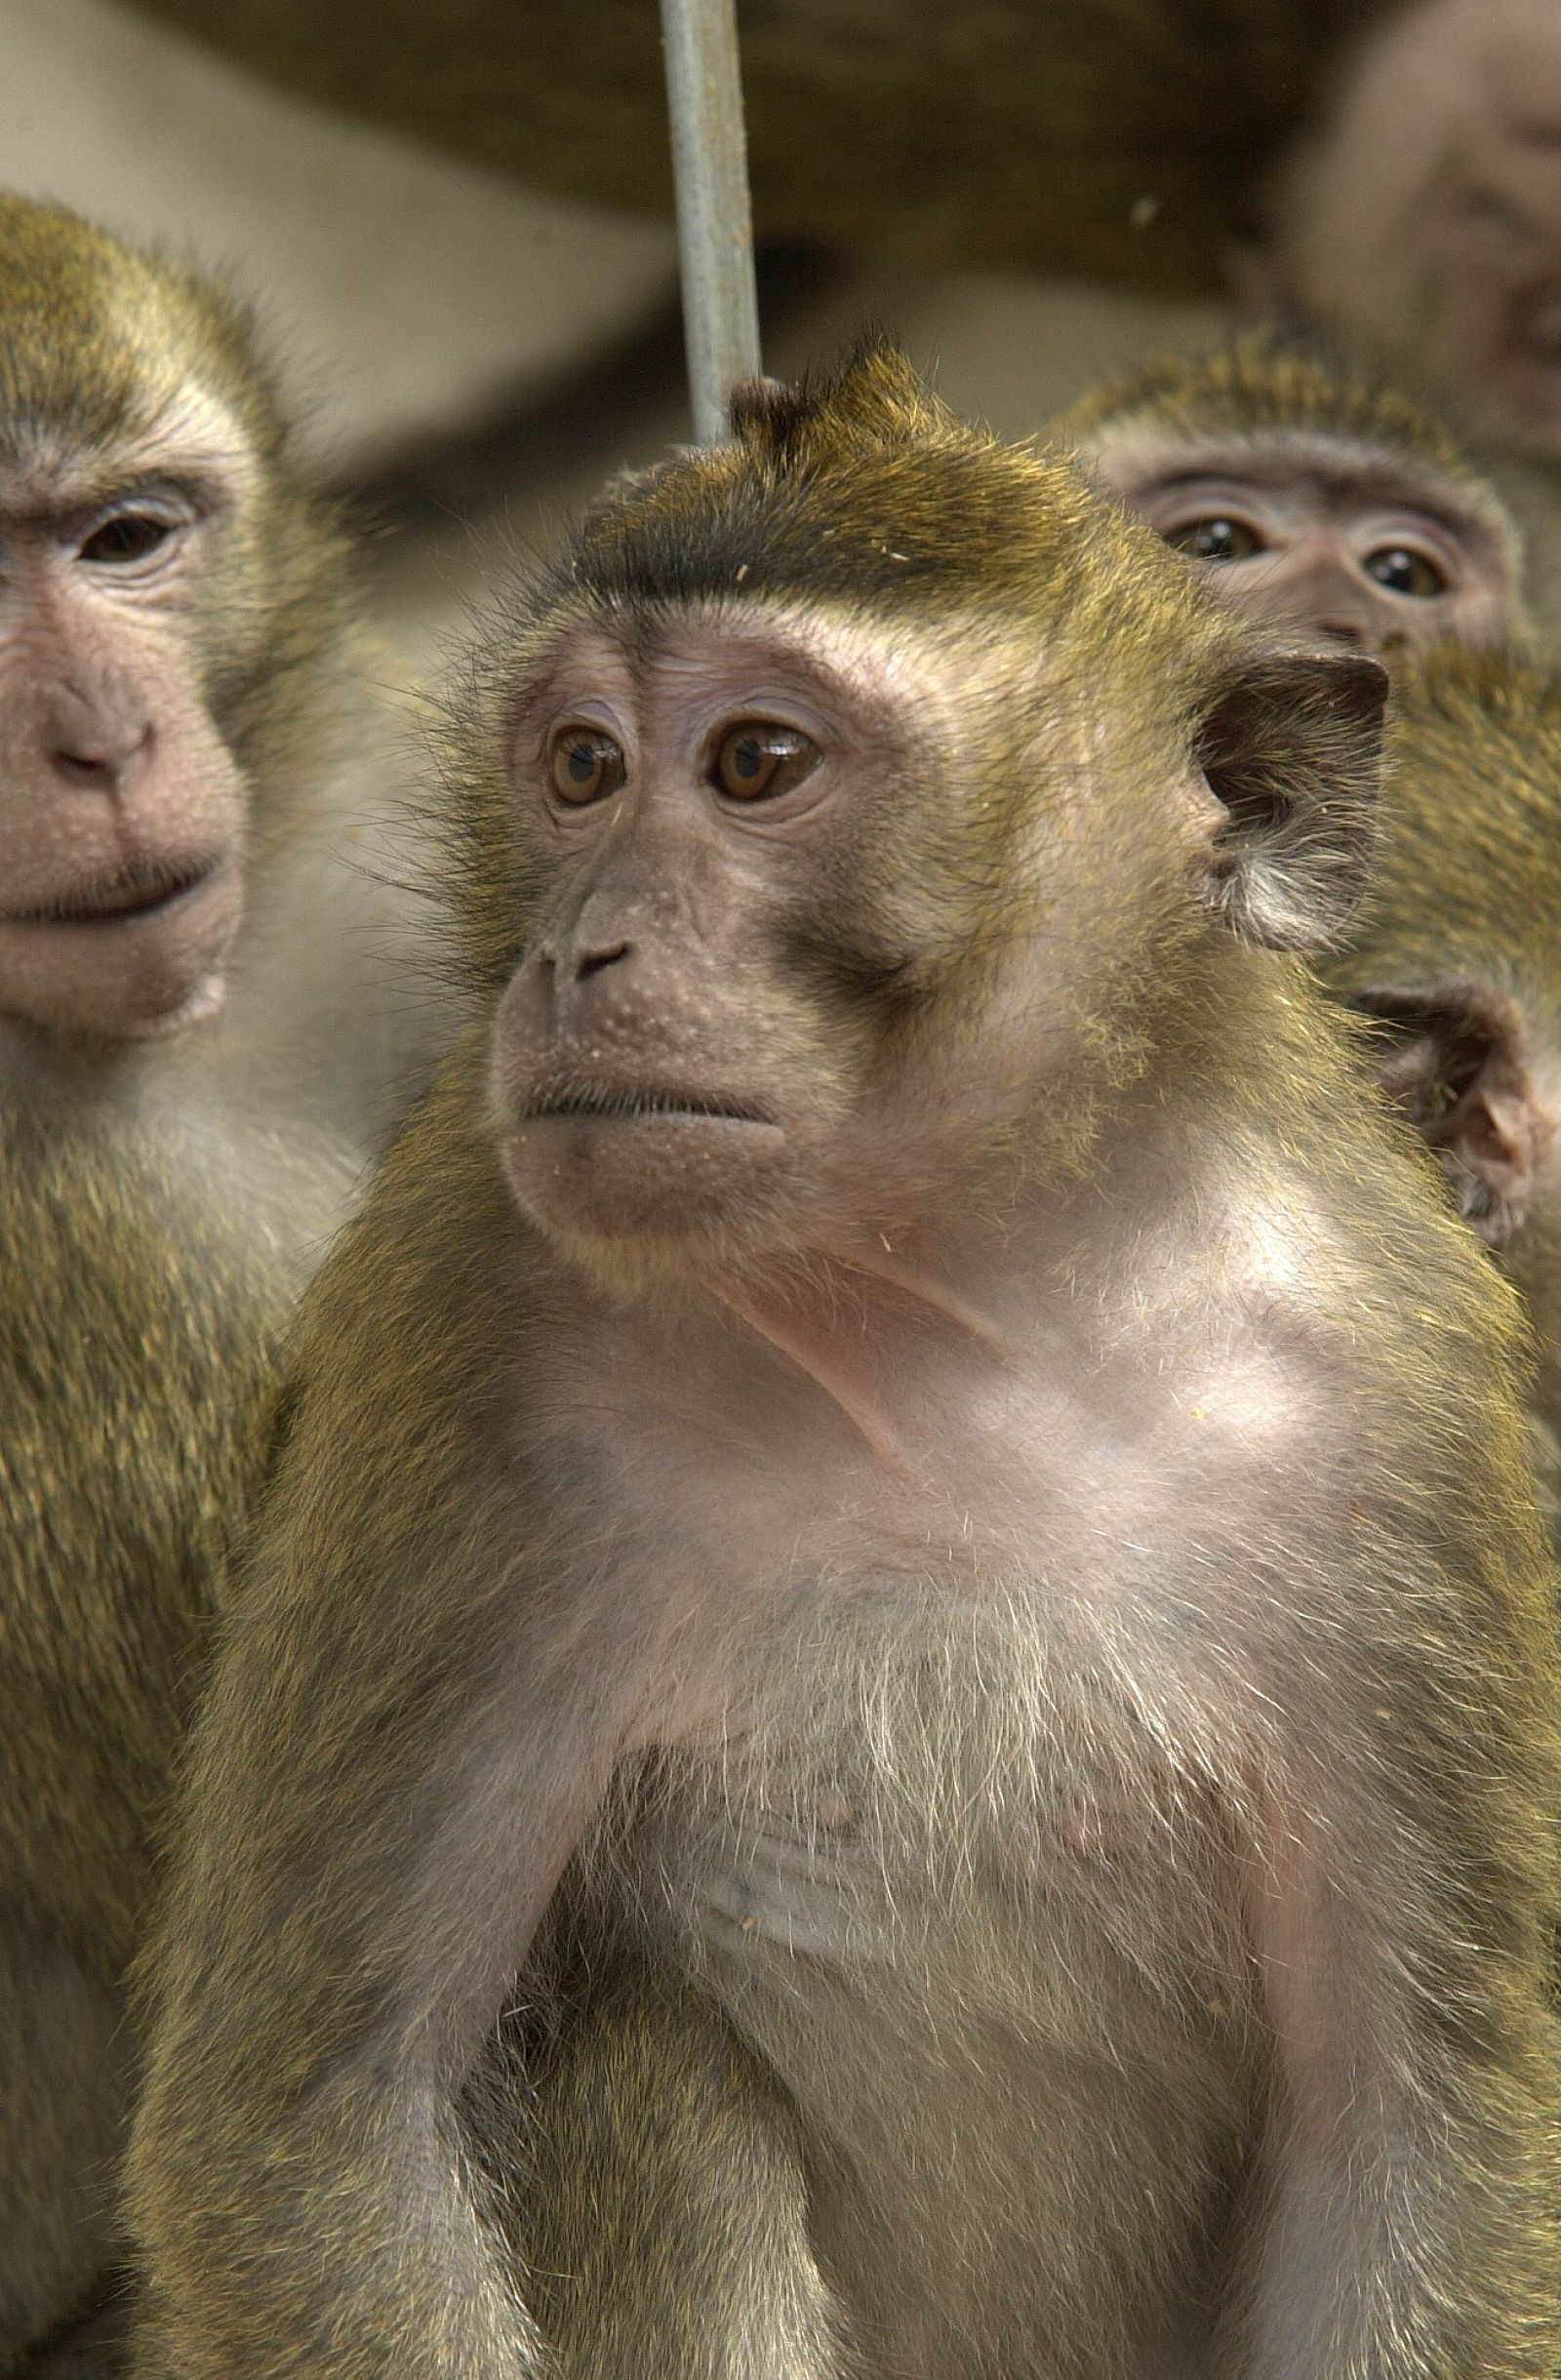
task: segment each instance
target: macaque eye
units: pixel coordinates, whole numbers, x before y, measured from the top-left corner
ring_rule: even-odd
[[[131,511],[114,515],[100,525],[84,542],[79,550],[80,559],[94,563],[123,564],[143,559],[158,548],[173,533],[173,523],[152,513]]]
[[[580,807],[595,802],[620,787],[626,777],[626,761],[620,744],[604,731],[595,728],[574,727],[563,730],[553,742],[550,770],[551,783],[556,795],[566,803]]]
[[[1377,584],[1397,594],[1418,599],[1433,598],[1445,593],[1448,583],[1446,575],[1426,556],[1409,547],[1395,545],[1378,549],[1366,557],[1363,565],[1366,575]]]
[[[743,802],[772,799],[793,788],[810,775],[821,757],[819,748],[800,731],[772,723],[747,721],[728,732],[715,756],[711,781],[726,797]]]
[[[1196,559],[1214,562],[1227,562],[1247,558],[1265,549],[1263,541],[1249,524],[1228,516],[1218,516],[1187,523],[1164,534],[1166,544]]]

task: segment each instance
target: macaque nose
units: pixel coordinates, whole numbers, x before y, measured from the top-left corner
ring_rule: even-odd
[[[73,688],[60,688],[52,697],[43,724],[43,738],[49,765],[56,776],[68,785],[108,791],[117,790],[137,759],[150,744],[153,728],[141,707],[109,692],[87,695]]]
[[[1353,581],[1345,562],[1339,557],[1331,541],[1307,541],[1305,546],[1295,548],[1265,574],[1261,589],[1254,587],[1265,615],[1280,626],[1353,648],[1376,649],[1378,624],[1371,602]]]

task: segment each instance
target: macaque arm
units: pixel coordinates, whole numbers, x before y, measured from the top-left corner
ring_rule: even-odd
[[[1357,1773],[1354,1808],[1275,1798],[1254,1866],[1253,1926],[1275,2064],[1245,2285],[1234,2292],[1217,2369],[1232,2376],[1282,2373],[1292,2380],[1436,2380],[1460,2372],[1546,2373],[1544,2310],[1554,2286],[1544,2126],[1508,2120],[1513,2101],[1539,2109],[1553,2100],[1558,2066],[1539,1943],[1503,1938],[1501,1846],[1485,1843],[1490,1818],[1449,1774],[1437,1846],[1416,1839],[1403,1810],[1379,1805],[1376,1832],[1360,1821],[1373,1790]],[[1514,1905],[1533,1908],[1532,1885],[1523,1885]],[[1481,1879],[1497,1907],[1482,1906]]]
[[[486,2131],[514,2199],[534,2306],[570,2380],[644,2380],[648,2340],[656,2343],[656,2368],[669,2380],[740,2372],[744,2380],[838,2380],[861,2369],[848,2348],[848,2322],[819,2268],[810,2235],[806,2160],[798,2118],[779,2086],[710,2004],[632,1970],[597,1987],[570,2024],[541,2078],[530,2077],[519,2122],[502,2076],[485,2062],[484,2080],[498,2083]]]
[[[394,1541],[354,1549],[293,1512],[246,1595],[208,1698],[190,1778],[185,1857],[150,1971],[154,2033],[130,2181],[133,2216],[147,2248],[152,2287],[139,2371],[194,2380],[333,2380],[393,2370],[400,2380],[514,2380],[542,2368],[536,2332],[506,2271],[454,2111],[461,2079],[524,1959],[534,1929],[613,1769],[624,1660],[562,1624],[536,1625],[546,1563],[504,1564],[478,1525],[454,1531],[432,1566],[407,1516],[399,1585],[375,1572]],[[326,1545],[335,1566],[304,1558]]]

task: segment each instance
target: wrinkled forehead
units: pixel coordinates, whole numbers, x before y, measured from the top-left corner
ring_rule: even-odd
[[[46,505],[88,506],[126,489],[161,480],[198,484],[210,481],[242,491],[255,474],[251,446],[227,406],[216,393],[189,382],[159,387],[138,386],[123,407],[37,404],[0,413],[0,493],[11,510]]]

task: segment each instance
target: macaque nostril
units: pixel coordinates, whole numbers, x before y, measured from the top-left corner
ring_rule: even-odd
[[[582,981],[627,956],[631,946],[625,939],[609,946],[600,947],[581,953],[576,962],[576,981]]]
[[[149,724],[137,729],[120,733],[77,733],[67,737],[49,750],[49,763],[56,775],[70,785],[91,787],[115,787],[152,739]]]
[[[117,767],[108,759],[63,750],[56,750],[51,755],[51,762],[56,774],[71,785],[90,786],[110,783],[118,776]]]

